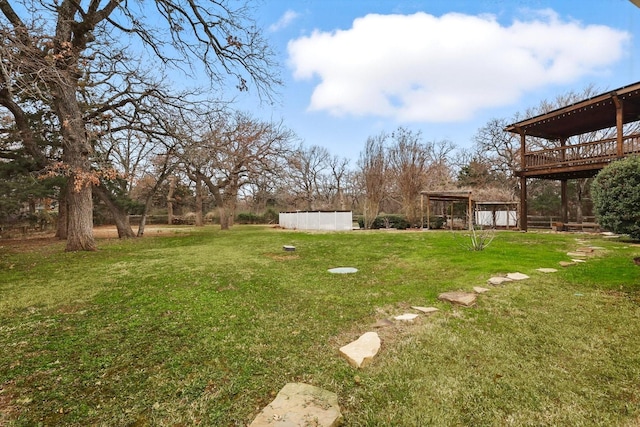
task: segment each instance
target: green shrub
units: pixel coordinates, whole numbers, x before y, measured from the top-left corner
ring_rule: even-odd
[[[420,228],[420,224],[418,223],[411,225],[403,215],[384,214],[377,217],[374,221],[371,228],[376,229],[394,228],[397,229],[406,229],[411,227]],[[429,218],[429,228],[434,229],[439,229],[443,228],[444,220],[442,216],[433,216]],[[361,229],[364,229],[364,217],[360,215],[354,217]],[[426,219],[422,225],[426,228],[427,223]]]
[[[253,213],[247,212],[240,212],[242,213],[238,213],[236,217],[235,222],[239,224],[260,224],[264,222],[264,220],[262,216]]]
[[[627,234],[634,239],[640,240],[640,156],[633,156],[616,161],[601,170],[592,183],[592,195],[597,221],[601,227],[616,233]]]
[[[263,215],[263,219],[264,223],[271,224],[277,223],[279,219],[279,212],[272,208],[268,208]]]

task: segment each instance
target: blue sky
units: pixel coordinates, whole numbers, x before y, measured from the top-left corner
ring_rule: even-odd
[[[258,117],[280,119],[300,137],[304,144],[325,146],[334,155],[350,158],[353,166],[368,137],[403,126],[421,132],[425,141],[451,140],[459,147],[470,148],[477,129],[493,118],[508,118],[557,95],[572,91],[580,91],[591,83],[602,92],[640,81],[640,61],[638,41],[640,37],[640,9],[627,0],[468,0],[409,0],[405,1],[359,0],[304,0],[300,1],[266,0],[258,8],[258,18],[278,57],[285,86],[280,89],[279,105],[269,106],[246,100],[241,103],[242,109],[250,108]]]

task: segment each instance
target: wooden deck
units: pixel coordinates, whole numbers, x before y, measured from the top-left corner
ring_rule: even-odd
[[[633,134],[623,137],[622,147],[618,147],[616,137],[603,140],[532,151],[525,153],[525,163],[523,169],[517,172],[518,176],[525,177],[551,179],[593,177],[598,171],[611,162],[626,155],[640,154],[640,134]]]

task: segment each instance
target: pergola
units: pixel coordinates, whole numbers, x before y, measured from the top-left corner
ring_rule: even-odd
[[[424,224],[424,218],[425,196],[426,198],[427,220],[427,229],[430,228],[429,222],[430,214],[430,202],[434,201],[451,202],[451,219],[452,217],[451,229],[453,226],[453,204],[456,202],[464,202],[467,206],[467,214],[470,230],[473,226],[472,214],[473,212],[473,206],[474,202],[472,198],[472,191],[463,190],[461,191],[445,191],[441,192],[421,191],[421,200],[422,224]]]
[[[640,153],[640,133],[625,135],[623,125],[640,120],[640,81],[531,118],[510,125],[504,130],[520,135],[521,144],[520,157],[520,170],[515,173],[520,179],[520,229],[527,231],[527,178],[533,178],[557,180],[561,181],[562,222],[567,223],[568,216],[567,180],[592,177],[610,162],[628,155]],[[567,138],[609,128],[615,128],[615,137],[602,140],[567,145]],[[527,138],[541,138],[558,143],[556,147],[531,151],[527,150]]]

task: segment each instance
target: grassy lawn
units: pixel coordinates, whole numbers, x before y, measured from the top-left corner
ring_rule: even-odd
[[[98,253],[63,253],[64,243],[23,246],[0,241],[0,315],[0,425],[107,425],[111,426],[180,425],[230,426],[248,424],[287,382],[306,382],[338,393],[346,426],[443,426],[640,425],[640,268],[631,260],[640,254],[640,247],[594,235],[500,232],[486,251],[468,252],[450,232],[405,232],[299,233],[259,227],[236,227],[227,233],[210,227],[127,241],[100,240]],[[382,350],[370,365],[357,371],[339,356],[338,349],[369,330],[378,319],[412,311],[409,305],[436,306],[442,311],[413,323],[381,329]],[[473,308],[455,308],[436,300],[439,292],[483,286],[492,275],[518,271],[532,278],[492,288]],[[585,263],[563,269],[557,263],[568,259],[566,253],[586,244],[604,247]],[[326,269],[343,266],[357,267],[358,274],[332,275]],[[556,274],[537,273],[539,267],[559,268]],[[283,252],[282,245],[296,245],[296,252]]]

